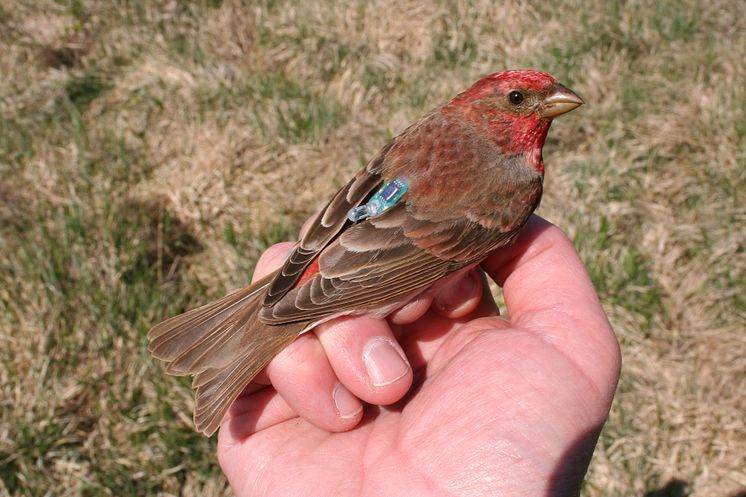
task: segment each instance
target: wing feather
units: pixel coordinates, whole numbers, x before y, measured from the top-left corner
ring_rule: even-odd
[[[282,268],[278,271],[267,292],[263,303],[264,307],[270,307],[280,300],[298,281],[302,273],[323,248],[340,232],[347,222],[347,214],[350,209],[359,205],[382,183],[381,169],[388,153],[395,143],[396,139],[389,142],[370,163],[347,184],[337,192],[322,211],[315,217],[308,230],[296,246]]]

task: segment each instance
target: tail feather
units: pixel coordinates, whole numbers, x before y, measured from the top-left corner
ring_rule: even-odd
[[[257,320],[256,327],[243,336],[247,338],[241,349],[241,355],[230,364],[222,368],[211,368],[197,374],[192,385],[197,389],[194,420],[197,430],[208,436],[212,435],[217,429],[229,408],[243,390],[277,353],[291,343],[305,327],[305,323],[293,323],[285,325],[275,326],[260,324]]]
[[[155,357],[165,361],[172,361],[184,351],[184,345],[195,343],[206,334],[231,316],[242,306],[253,298],[257,298],[269,284],[273,275],[271,275],[250,286],[233,292],[218,300],[168,319],[156,325],[148,332],[149,350]]]
[[[277,353],[291,343],[298,335],[303,326],[291,325],[281,326],[281,342],[276,339],[269,353],[255,354],[248,354],[221,370],[208,370],[197,375],[193,380],[197,386],[197,400],[194,410],[194,424],[198,431],[209,437],[217,430],[230,407],[243,390]],[[203,379],[204,374],[207,378]]]
[[[256,319],[257,298],[248,302],[235,314],[225,319],[216,326],[208,330],[190,345],[185,345],[180,354],[171,361],[166,370],[169,374],[181,375],[198,373],[208,369],[225,367],[233,362],[241,351],[240,343],[241,337],[245,331],[250,330],[252,326],[252,318]]]
[[[245,387],[280,350],[292,342],[305,327],[305,323],[293,323],[282,325],[267,325],[256,319],[267,287],[273,274],[251,286],[230,294],[215,302],[169,319],[157,325],[148,333],[149,349],[153,355],[167,363],[166,371],[170,374],[183,375],[194,375],[193,387],[197,389],[194,419],[197,429],[208,436],[215,432],[232,403]]]

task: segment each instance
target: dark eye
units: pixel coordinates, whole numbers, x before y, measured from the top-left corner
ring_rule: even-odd
[[[521,104],[524,100],[524,94],[517,90],[512,90],[508,95],[508,99],[512,105],[518,105]]]

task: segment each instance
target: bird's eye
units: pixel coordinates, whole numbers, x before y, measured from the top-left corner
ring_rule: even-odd
[[[523,93],[517,90],[512,90],[508,95],[508,99],[512,105],[518,105],[520,104],[524,101],[524,97]]]

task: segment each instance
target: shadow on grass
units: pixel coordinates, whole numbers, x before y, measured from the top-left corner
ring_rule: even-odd
[[[675,478],[668,481],[664,486],[659,489],[652,490],[645,493],[643,497],[686,497],[690,495],[688,483],[682,480],[676,479]]]

